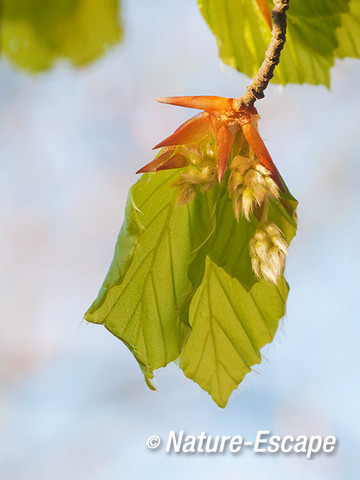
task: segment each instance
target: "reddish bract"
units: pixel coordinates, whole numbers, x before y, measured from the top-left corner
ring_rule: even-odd
[[[174,133],[158,144],[153,148],[170,147],[178,145],[189,145],[197,143],[207,137],[214,137],[216,142],[218,163],[218,178],[220,183],[225,174],[235,135],[241,129],[250,147],[261,164],[268,169],[279,188],[284,192],[285,188],[278,171],[268,151],[257,130],[258,113],[255,107],[244,107],[237,99],[214,96],[186,96],[182,97],[170,97],[158,98],[158,102],[204,110],[203,112],[193,117],[180,126]],[[149,172],[186,166],[186,158],[182,155],[177,155],[171,150],[165,150],[157,158],[140,169],[137,173]]]

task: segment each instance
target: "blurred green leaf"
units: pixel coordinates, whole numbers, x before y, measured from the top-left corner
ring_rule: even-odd
[[[337,52],[337,57],[342,58],[349,57],[356,58],[360,58],[360,2],[357,0],[350,0],[350,8],[349,13],[341,16],[341,27],[337,31],[337,35],[339,44]]]
[[[102,324],[127,345],[139,363],[150,389],[154,370],[178,358],[185,374],[210,393],[219,406],[225,406],[231,393],[254,364],[260,363],[260,348],[272,340],[280,319],[284,315],[288,288],[284,278],[280,278],[276,286],[269,282],[255,280],[248,250],[250,240],[259,222],[254,215],[250,223],[242,220],[236,222],[228,195],[226,181],[203,193],[198,192],[194,200],[182,206],[177,204],[178,188],[172,185],[183,169],[145,174],[131,189],[125,213],[125,219],[119,235],[112,264],[97,298],[85,315],[87,321]],[[294,216],[296,201],[289,194],[269,206],[269,219],[283,229],[286,238],[289,243],[296,231]]]
[[[330,70],[334,63],[336,57],[353,56],[359,56],[360,44],[358,23],[358,2],[353,0],[349,14],[349,0],[291,0],[288,15],[288,27],[287,40],[281,56],[280,64],[275,71],[273,82],[282,84],[291,83],[298,83],[323,84],[329,86],[330,82]],[[251,77],[255,75],[263,61],[265,52],[270,40],[270,30],[260,10],[256,0],[198,0],[200,11],[217,39],[219,54],[224,62]],[[345,37],[349,38],[347,42],[341,40]],[[269,4],[272,8],[273,2],[269,0]]]
[[[117,43],[122,38],[122,30],[119,15],[119,0],[113,0],[54,0],[48,1],[38,0],[3,0],[1,8],[0,33],[1,54],[7,57],[12,63],[21,68],[33,72],[37,72],[49,69],[60,59],[66,59],[77,66],[86,64],[103,55],[107,48]]]

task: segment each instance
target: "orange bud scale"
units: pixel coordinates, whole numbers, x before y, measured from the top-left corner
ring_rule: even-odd
[[[153,148],[170,147],[181,145],[192,144],[198,142],[207,135],[212,133],[215,137],[218,157],[218,178],[220,183],[225,174],[234,139],[232,129],[241,128],[245,138],[258,160],[271,174],[278,187],[285,193],[285,188],[279,173],[260,135],[257,130],[255,121],[258,116],[256,107],[243,107],[237,99],[215,96],[177,96],[173,97],[163,97],[156,99],[162,103],[204,110],[201,114],[196,115],[181,125],[174,133],[158,144]],[[171,154],[166,151],[136,173],[148,172],[182,167],[188,164],[184,155],[173,155],[175,150],[170,150]]]

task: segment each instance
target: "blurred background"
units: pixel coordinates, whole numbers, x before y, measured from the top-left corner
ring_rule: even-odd
[[[135,360],[125,346],[103,327],[82,322],[83,314],[96,296],[111,261],[129,187],[136,180],[135,171],[153,158],[152,146],[172,132],[189,114],[187,110],[156,104],[156,96],[209,94],[240,97],[249,80],[219,62],[216,43],[193,0],[160,1],[125,0],[122,5],[124,41],[88,68],[76,69],[63,62],[51,71],[34,76],[16,69],[4,58],[0,63],[0,294],[1,316],[0,357],[0,480],[79,480],[156,478],[261,479],[355,480],[359,478],[359,328],[360,152],[359,142],[360,62],[349,60],[338,62],[332,70],[332,88],[303,86],[269,87],[265,100],[258,103],[261,133],[290,190],[299,201],[299,230],[291,246],[286,271],[291,288],[286,314],[273,343],[263,349],[264,360],[232,396],[226,410],[219,409],[205,393],[173,364],[156,372],[156,393],[147,389]],[[244,450],[241,454],[191,455],[168,455],[161,449],[149,451],[144,444],[149,435],[159,435],[164,443],[171,428],[188,434],[239,435],[253,441],[259,428],[277,434],[337,435],[338,445],[335,454],[315,456],[311,461],[295,454],[259,455]]]

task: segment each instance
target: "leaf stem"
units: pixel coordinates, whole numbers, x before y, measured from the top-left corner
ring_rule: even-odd
[[[267,50],[265,54],[265,58],[258,72],[251,83],[247,88],[246,92],[239,100],[239,106],[250,107],[254,105],[255,101],[264,97],[264,92],[274,74],[274,70],[280,59],[280,55],[286,40],[287,19],[286,12],[289,7],[289,0],[274,0],[274,7],[272,11],[273,23],[270,42]]]

